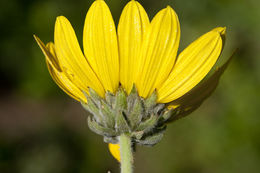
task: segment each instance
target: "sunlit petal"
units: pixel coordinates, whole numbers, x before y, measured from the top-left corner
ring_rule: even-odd
[[[217,28],[205,34],[199,38],[191,44],[179,55],[175,65],[171,73],[168,78],[158,90],[158,102],[166,103],[177,99],[186,93],[199,83],[207,74],[211,69],[217,60],[222,50],[223,41],[222,43],[222,37],[225,33],[225,28]]]
[[[141,46],[144,40],[144,36],[150,24],[149,19],[145,11],[141,5],[136,1],[130,1],[125,7],[122,13],[119,21],[118,30],[119,49],[120,57],[120,82],[127,92],[128,94],[131,90],[134,82],[138,72],[138,64],[140,63],[140,59],[139,54],[140,54]]]
[[[142,61],[141,65],[138,67],[140,68],[139,75],[136,82],[136,85],[140,95],[143,97],[147,97],[149,95],[164,82],[167,78],[175,62],[177,52],[179,44],[180,36],[180,28],[178,18],[176,14],[172,8],[168,6],[168,7],[160,11],[154,18],[151,23],[151,26],[148,34],[146,34],[144,43],[143,44],[141,53],[140,57]]]
[[[55,48],[58,59],[63,70],[73,82],[74,83],[81,89],[87,91],[89,86],[92,88],[102,96],[104,96],[104,90],[99,80],[89,65],[84,56],[80,48],[74,31],[70,23],[65,17],[61,16],[57,18],[55,26],[55,35],[54,33]]]
[[[87,59],[92,68],[100,80],[106,90],[113,92],[117,90],[119,83],[119,66],[118,47],[116,31],[113,19],[109,9],[105,2],[101,0],[98,0],[93,3],[88,12],[86,16],[83,34],[83,40],[84,52]]]

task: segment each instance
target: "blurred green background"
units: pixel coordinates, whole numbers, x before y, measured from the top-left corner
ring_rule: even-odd
[[[48,73],[43,56],[32,36],[36,33],[45,43],[53,40],[54,24],[57,15],[64,15],[69,19],[74,27],[81,43],[85,14],[93,1],[85,0],[44,0],[0,0],[0,7],[0,83],[0,173],[104,173],[109,170],[113,173],[119,172],[118,163],[113,159],[101,137],[91,132],[86,125],[87,114],[79,104],[61,91],[52,80]],[[260,96],[260,6],[260,0],[139,0],[149,15],[150,19],[161,9],[170,4],[178,14],[181,25],[181,50],[199,36],[217,26],[227,26],[227,40],[222,59],[226,60],[231,54],[234,49],[239,48],[238,52],[224,75],[215,93],[196,111],[191,115],[168,126],[164,139],[154,148],[138,147],[135,157],[135,172],[164,173],[243,173],[247,172],[254,173],[260,172],[260,106],[259,102]],[[122,9],[127,2],[122,0],[106,0],[117,24]]]

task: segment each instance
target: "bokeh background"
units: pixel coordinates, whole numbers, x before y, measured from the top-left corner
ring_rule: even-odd
[[[69,19],[74,27],[80,42],[82,41],[82,33],[85,15],[93,0],[0,0],[0,130],[0,173],[104,173],[109,170],[113,173],[119,172],[118,163],[113,159],[101,137],[91,132],[86,125],[87,114],[79,104],[60,90],[52,80],[48,73],[43,56],[32,35],[36,34],[45,42],[53,40],[54,24],[57,15],[64,15]],[[161,9],[170,4],[178,14],[181,25],[181,50],[199,36],[217,26],[227,26],[227,37],[226,46],[220,60],[220,64],[228,58],[237,47],[238,49],[236,55],[224,75],[215,93],[196,111],[190,116],[169,125],[164,138],[159,144],[152,148],[138,147],[135,157],[135,172],[164,173],[243,173],[247,172],[254,173],[260,172],[260,90],[260,4],[260,0],[140,0],[140,2],[148,12],[150,19]],[[127,1],[121,0],[106,0],[117,24],[121,12]]]

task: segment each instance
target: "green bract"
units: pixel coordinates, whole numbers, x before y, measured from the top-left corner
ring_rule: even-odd
[[[166,123],[169,118],[173,116],[176,112],[172,109],[170,110],[166,108],[165,104],[160,104],[156,103],[157,97],[156,90],[152,95],[146,99],[139,96],[136,87],[133,87],[130,94],[128,96],[122,87],[114,94],[107,92],[104,99],[99,96],[93,89],[89,88],[89,95],[85,94],[87,99],[87,103],[82,102],[83,107],[93,115],[88,117],[88,124],[90,129],[96,133],[103,136],[105,142],[109,143],[118,144],[118,137],[122,134],[128,134],[131,138],[132,142],[138,144],[151,146],[157,144],[162,138],[164,132],[166,128]]]

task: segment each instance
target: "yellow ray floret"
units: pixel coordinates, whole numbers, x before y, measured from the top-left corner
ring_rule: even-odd
[[[130,1],[125,7],[121,15],[118,26],[118,39],[119,43],[120,63],[120,82],[127,92],[129,94],[131,90],[138,74],[138,69],[140,62],[140,57],[139,55],[141,50],[142,42],[143,44],[145,34],[147,34],[147,31],[150,24],[148,16],[143,8],[138,2],[134,1]]]
[[[139,67],[139,74],[136,81],[136,85],[140,96],[145,98],[148,96],[165,81],[169,74],[174,64],[179,44],[180,36],[180,28],[178,18],[176,14],[172,8],[168,6],[168,7],[162,10],[156,15],[152,21],[147,34],[146,33],[140,56],[141,63]]]
[[[67,73],[70,80],[74,82],[76,86],[83,90],[87,92],[89,87],[93,88],[96,92],[102,96],[104,96],[104,89],[98,78],[89,65],[81,50],[77,39],[74,31],[69,21],[65,17],[61,16],[57,18],[55,26],[54,41],[56,53],[61,67],[62,67],[64,72]]]
[[[158,88],[158,102],[166,103],[175,100],[183,95],[199,83],[207,74],[211,69],[217,60],[222,50],[222,46],[223,44],[221,35],[225,34],[225,28],[217,28],[205,34],[188,46],[178,57],[175,65],[172,71],[167,79],[162,86]]]
[[[115,92],[117,89],[119,81],[119,66],[118,47],[116,31],[114,23],[112,16],[108,7],[104,1],[99,0],[94,2],[90,8],[86,16],[83,35],[83,40],[84,52],[87,59],[94,71],[97,75],[103,85],[105,89],[111,92]]]

